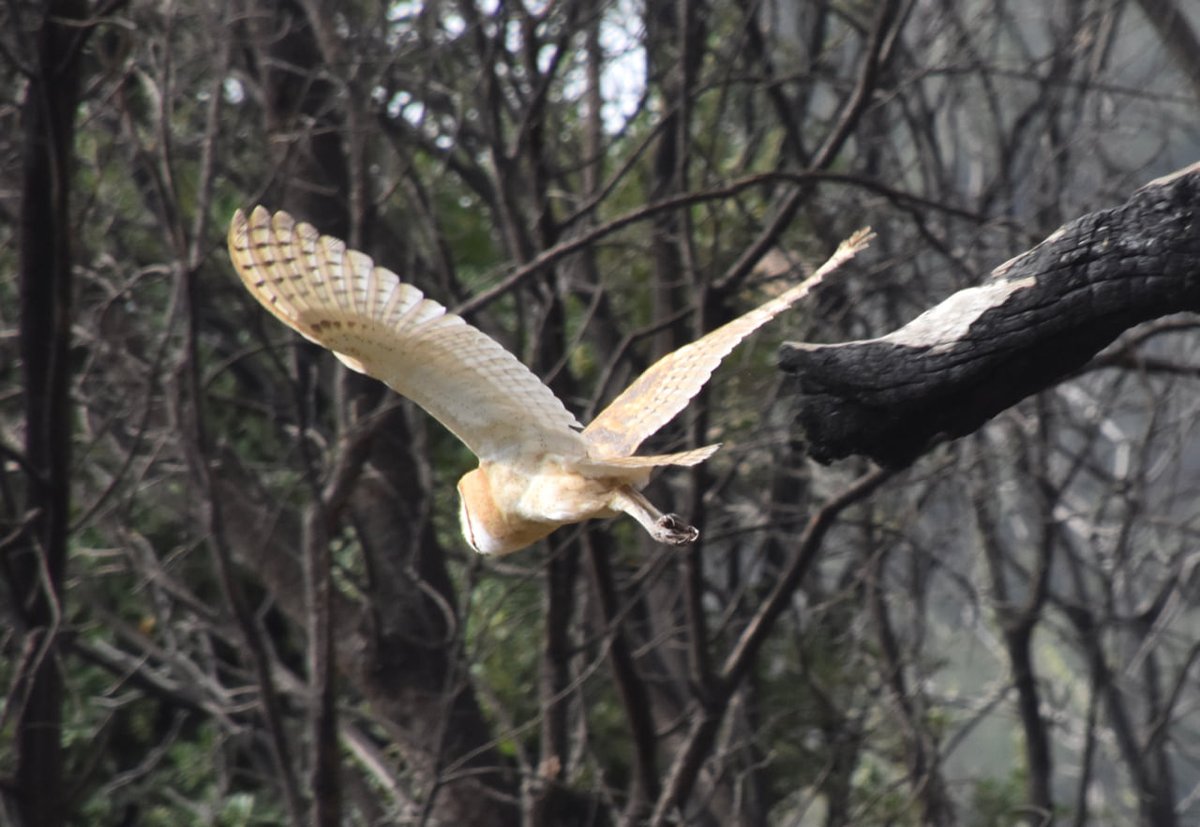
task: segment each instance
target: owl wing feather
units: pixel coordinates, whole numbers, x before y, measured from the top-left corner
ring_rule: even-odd
[[[646,438],[652,435],[679,413],[707,382],[718,365],[743,339],[809,293],[826,275],[842,265],[867,245],[873,236],[869,229],[862,229],[840,244],[833,256],[806,280],[738,318],[661,358],[642,374],[584,429],[589,455],[596,458],[621,457],[631,455]]]
[[[510,461],[545,453],[581,458],[585,452],[579,424],[547,386],[501,345],[383,267],[375,266],[372,259],[280,211],[272,215],[260,205],[247,217],[239,209],[231,221],[228,242],[231,258],[246,288],[275,316],[309,340],[329,349],[348,367],[381,380],[398,393],[414,401],[463,441],[483,461]]]

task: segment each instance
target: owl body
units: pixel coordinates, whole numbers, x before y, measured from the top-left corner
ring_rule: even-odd
[[[666,455],[637,455],[639,446],[683,409],[710,377],[717,365],[743,338],[808,293],[822,276],[853,256],[870,238],[864,230],[842,244],[830,260],[806,281],[656,362],[584,428],[545,384],[500,344],[364,255],[284,213],[257,208],[248,216],[237,210],[228,235],[230,255],[245,286],[267,310],[303,336],[329,349],[349,368],[373,376],[418,404],[457,436],[479,457],[480,465],[459,480],[460,519],[465,539],[480,554],[505,554],[527,547],[562,525],[625,513],[635,518],[659,543],[678,544],[694,541],[699,533],[674,515],[660,513],[640,492],[657,466],[694,466],[718,449],[717,444]]]

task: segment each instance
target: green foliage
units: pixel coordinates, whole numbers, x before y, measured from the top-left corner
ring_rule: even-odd
[[[1025,808],[1025,772],[1015,767],[1007,778],[985,778],[976,782],[972,794],[967,824],[971,827],[1015,827],[1026,824],[1028,820],[1028,812]]]

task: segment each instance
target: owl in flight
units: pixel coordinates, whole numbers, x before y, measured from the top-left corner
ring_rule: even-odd
[[[467,541],[479,553],[500,555],[523,549],[563,525],[623,513],[633,516],[658,542],[678,545],[695,541],[698,531],[673,514],[662,514],[640,493],[654,468],[665,465],[692,466],[709,457],[719,445],[663,455],[635,455],[639,445],[673,418],[705,384],[721,361],[742,339],[807,294],[823,276],[851,258],[869,242],[870,232],[863,229],[841,244],[832,257],[808,279],[753,310],[657,361],[584,428],[545,384],[500,344],[357,251],[280,211],[272,215],[260,205],[248,217],[238,209],[227,236],[231,258],[246,288],[275,316],[309,340],[329,349],[351,369],[372,376],[418,404],[457,436],[477,455],[480,465],[459,480],[461,528]]]

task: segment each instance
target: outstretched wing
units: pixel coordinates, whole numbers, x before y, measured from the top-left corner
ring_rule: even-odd
[[[311,225],[295,222],[289,214],[257,207],[248,218],[239,210],[234,214],[227,239],[231,257],[245,286],[275,316],[308,339],[327,348],[352,369],[373,376],[421,406],[457,436],[482,460],[506,460],[547,452],[582,457],[584,450],[579,424],[548,387],[501,345],[387,270],[335,238],[320,235]]]
[[[861,229],[841,244],[830,259],[809,278],[755,309],[660,359],[640,376],[585,428],[584,435],[591,456],[599,458],[630,456],[643,441],[672,419],[700,390],[726,355],[747,336],[809,293],[823,277],[850,259],[868,244],[872,236],[869,229]]]

